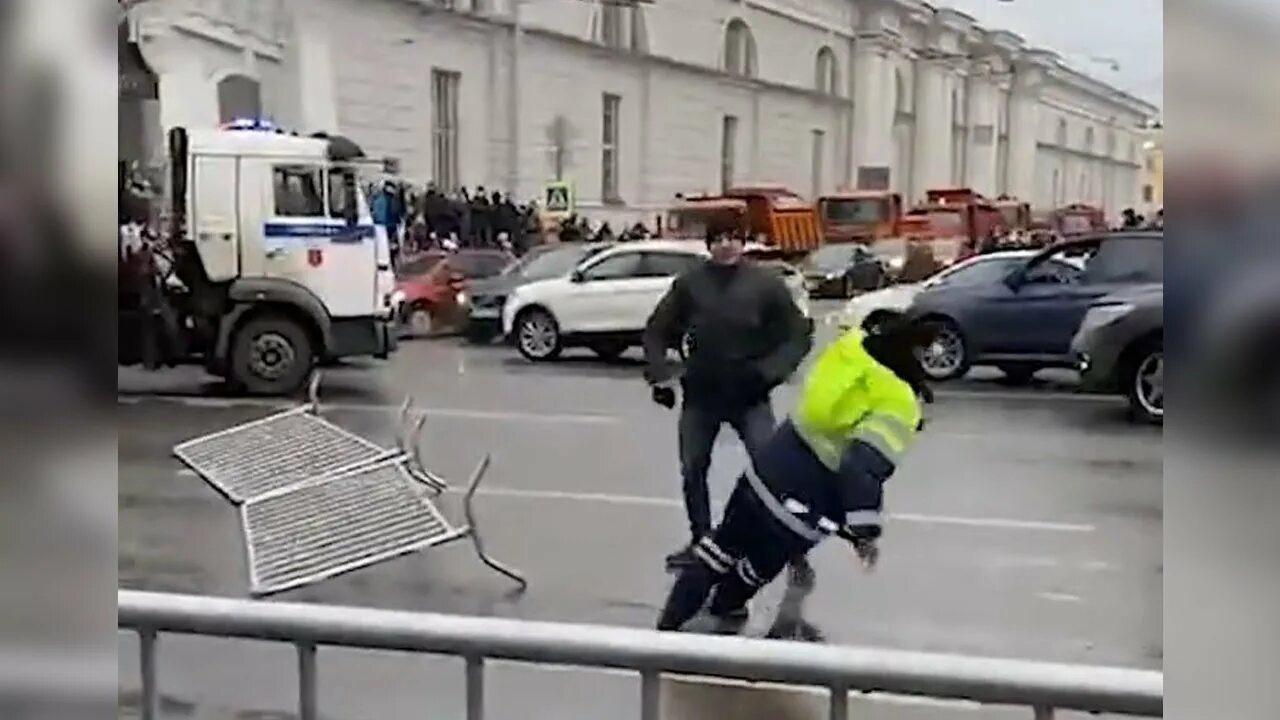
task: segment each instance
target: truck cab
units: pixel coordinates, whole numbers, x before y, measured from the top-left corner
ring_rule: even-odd
[[[878,239],[901,236],[900,223],[903,213],[903,203],[901,194],[887,191],[864,190],[860,191],[847,191],[819,197],[818,206],[824,236],[827,242],[872,242]]]
[[[965,188],[930,190],[926,192],[926,201],[913,207],[908,214],[928,221],[934,235],[933,246],[935,260],[943,267],[979,251],[983,243],[995,238],[1007,229],[1004,218],[996,206],[975,191]]]
[[[386,232],[374,223],[357,173],[364,154],[349,139],[319,135],[304,138],[246,121],[211,130],[175,128],[170,134],[168,227],[160,247],[172,257],[170,268],[160,268],[147,257],[130,265],[123,288],[140,290],[129,304],[122,288],[120,363],[157,367],[195,361],[252,394],[288,394],[301,388],[316,363],[354,356],[387,357],[396,345],[391,327],[394,280]]]
[[[672,238],[703,239],[709,227],[731,227],[746,235],[750,240],[777,248],[789,258],[797,257],[822,244],[821,231],[813,205],[781,186],[742,186],[731,188],[722,195],[694,195],[680,196],[676,205],[668,211],[664,234]]]

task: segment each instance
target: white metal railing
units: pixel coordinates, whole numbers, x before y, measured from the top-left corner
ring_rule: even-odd
[[[119,590],[118,627],[139,633],[143,720],[159,720],[157,638],[162,632],[289,642],[298,650],[300,720],[317,720],[317,647],[327,646],[458,655],[465,660],[466,718],[484,719],[484,663],[486,659],[634,670],[641,675],[641,720],[659,720],[660,674],[669,673],[823,687],[830,691],[829,718],[847,720],[849,691],[872,691],[1032,708],[1035,720],[1049,720],[1057,709],[1151,717],[1163,716],[1163,673],[1138,670],[663,632],[626,628],[445,615],[296,603],[283,603]]]

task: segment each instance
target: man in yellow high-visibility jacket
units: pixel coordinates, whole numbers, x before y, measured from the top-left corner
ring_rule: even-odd
[[[698,613],[710,594],[710,613],[717,622],[717,632],[736,634],[747,621],[747,602],[791,561],[833,534],[847,540],[864,563],[870,567],[877,563],[884,481],[890,478],[923,422],[918,398],[933,400],[914,350],[927,341],[916,324],[897,318],[868,336],[858,329],[848,332],[824,350],[807,376],[797,408],[779,428],[738,481],[719,526],[695,546],[696,563],[684,570],[673,587],[658,622],[658,630],[677,630]]]

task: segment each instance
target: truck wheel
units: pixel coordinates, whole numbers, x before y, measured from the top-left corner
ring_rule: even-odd
[[[251,395],[290,395],[300,390],[309,376],[315,360],[315,351],[312,340],[305,328],[292,319],[278,315],[266,315],[250,319],[239,328],[232,340],[230,371],[230,380]]]

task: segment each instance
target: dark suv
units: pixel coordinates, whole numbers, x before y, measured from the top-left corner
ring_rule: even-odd
[[[1072,342],[1072,349],[1076,355],[1084,389],[1103,392],[1121,392],[1128,398],[1134,417],[1153,423],[1162,423],[1164,412],[1164,299],[1163,283],[1137,287],[1109,295],[1095,302],[1086,313]]]
[[[1000,368],[1013,380],[1027,380],[1038,368],[1076,366],[1070,343],[1083,317],[1096,300],[1126,288],[1163,281],[1164,242],[1162,232],[1116,232],[1073,239],[1044,250],[1027,259],[1007,262],[1003,267],[992,263],[978,271],[956,273],[955,277],[927,289],[916,296],[908,313],[933,327],[935,342],[923,352],[922,365],[933,380],[943,380],[963,376],[972,365],[991,365]]]

